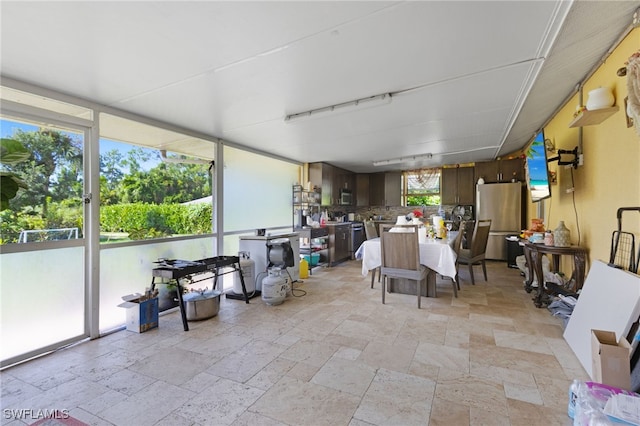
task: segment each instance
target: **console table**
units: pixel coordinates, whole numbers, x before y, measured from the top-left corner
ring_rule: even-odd
[[[585,277],[586,254],[587,252],[586,248],[578,246],[563,247],[547,246],[543,244],[530,243],[525,241],[523,244],[523,249],[529,272],[529,277],[525,284],[525,290],[530,293],[533,289],[532,285],[534,273],[538,284],[537,294],[534,300],[536,307],[543,307],[544,282],[544,278],[541,259],[543,254],[550,254],[552,257],[551,271],[555,272],[559,272],[560,256],[564,255],[573,257],[574,268],[571,279],[574,279],[574,286],[573,291],[576,292],[581,289],[584,283]]]

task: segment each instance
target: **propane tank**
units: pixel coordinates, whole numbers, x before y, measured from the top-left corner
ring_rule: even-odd
[[[264,302],[269,305],[279,305],[285,300],[287,287],[284,279],[281,274],[281,269],[278,267],[273,267],[268,269],[268,276],[263,279],[262,284],[262,291],[261,296]]]
[[[285,287],[286,297],[289,297],[293,295],[292,290],[292,285],[291,281],[287,276],[283,276],[283,278],[285,281]]]
[[[245,251],[240,251],[238,254],[240,266],[244,280],[246,290],[248,294],[255,292],[255,262],[250,257],[250,253]],[[233,292],[237,294],[243,294],[239,271],[233,274]]]

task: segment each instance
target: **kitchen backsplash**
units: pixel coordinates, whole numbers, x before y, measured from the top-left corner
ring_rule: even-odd
[[[355,213],[357,220],[364,220],[372,218],[377,219],[380,217],[384,220],[396,220],[399,215],[407,215],[417,209],[422,211],[425,218],[429,218],[438,214],[441,206],[445,213],[445,219],[450,219],[451,213],[455,205],[446,205],[440,206],[435,206],[396,206],[386,207],[382,206],[360,207],[338,206],[327,210],[332,218],[342,214]]]

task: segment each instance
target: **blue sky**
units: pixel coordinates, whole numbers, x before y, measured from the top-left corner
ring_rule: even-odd
[[[21,130],[25,132],[37,131],[39,127],[35,125],[21,123],[9,120],[0,120],[0,138],[11,138],[17,130]],[[103,154],[115,149],[119,151],[124,155],[135,146],[132,145],[118,142],[106,139],[100,139],[100,153]],[[146,163],[147,169],[152,168],[157,165],[157,161],[153,161]],[[73,136],[73,132],[68,134]],[[143,163],[142,167],[146,166]]]
[[[529,170],[529,175],[532,180],[541,181],[545,181],[548,179],[547,168],[547,161],[545,153],[544,137],[543,132],[539,132],[535,139],[535,142],[541,142],[541,144],[532,145],[533,154],[533,158],[527,158],[527,166]]]
[[[4,120],[0,120],[0,137],[5,138],[10,138],[14,134],[16,130],[20,129],[24,131],[34,131],[39,128],[36,126]]]

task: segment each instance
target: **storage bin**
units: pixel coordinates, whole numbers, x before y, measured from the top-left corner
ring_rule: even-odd
[[[309,267],[311,267],[316,266],[319,262],[320,258],[320,254],[318,253],[311,253],[311,255],[305,255],[303,256],[305,260],[309,263]]]

